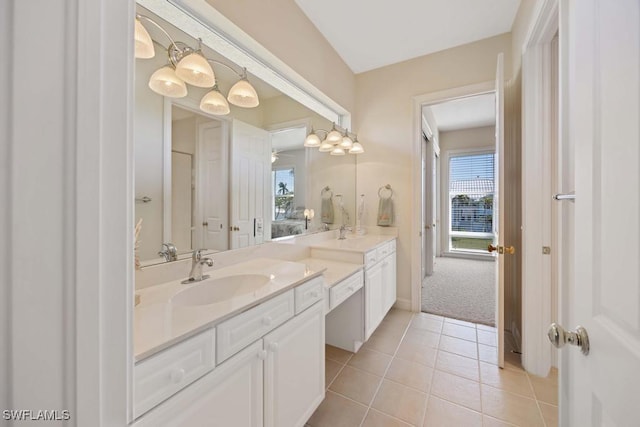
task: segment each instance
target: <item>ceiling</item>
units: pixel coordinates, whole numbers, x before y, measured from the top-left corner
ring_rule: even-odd
[[[328,41],[354,73],[359,73],[476,41],[510,31],[521,0],[408,0],[382,1],[360,0],[294,0],[297,4]]]
[[[486,94],[467,97],[423,107],[423,114],[429,118],[429,111],[435,120],[438,131],[442,132],[495,125],[495,93]]]
[[[273,150],[280,152],[289,150],[302,149],[306,136],[306,129],[301,127],[299,128],[290,128],[278,131],[272,131],[271,136],[272,146]]]

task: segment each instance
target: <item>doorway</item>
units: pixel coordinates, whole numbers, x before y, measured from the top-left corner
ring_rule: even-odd
[[[494,214],[495,176],[495,126],[496,120],[495,93],[489,92],[430,104],[422,105],[422,194],[423,198],[422,275],[421,311],[473,323],[495,326],[496,300],[494,256],[488,252],[488,246],[496,244]]]

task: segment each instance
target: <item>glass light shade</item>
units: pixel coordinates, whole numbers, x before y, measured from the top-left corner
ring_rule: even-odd
[[[345,153],[344,149],[339,146],[335,146],[331,152],[330,151],[330,155],[335,156],[340,156],[345,155]]]
[[[347,135],[345,134],[341,141],[340,146],[341,147],[344,149],[349,149],[353,146],[353,142],[351,138]]]
[[[310,217],[310,213],[309,209],[305,209],[304,212],[304,216],[305,218],[309,218]]]
[[[278,158],[277,154],[276,152],[272,152],[271,155],[271,163],[274,163]]]
[[[203,96],[200,105],[201,110],[214,115],[224,115],[229,114],[230,110],[229,104],[226,99],[219,91],[216,86],[213,89]]]
[[[189,84],[199,87],[212,87],[215,83],[215,77],[212,68],[204,56],[198,50],[185,56],[180,60],[176,66],[176,75]]]
[[[149,34],[145,28],[138,19],[135,19],[135,58],[147,59],[151,58],[155,56],[155,51],[152,40]]]
[[[229,92],[227,99],[231,103],[237,106],[247,108],[257,107],[259,103],[258,95],[252,85],[244,78],[233,85]]]
[[[338,131],[334,128],[329,133],[326,138],[326,140],[332,143],[339,143],[342,141],[343,135]]]
[[[183,97],[187,95],[187,89],[184,81],[181,80],[176,74],[174,70],[171,66],[167,65],[155,71],[151,76],[149,82],[149,87],[155,92],[163,96],[175,98]]]
[[[362,146],[358,141],[354,142],[352,146],[349,150],[349,153],[352,154],[359,154],[364,153],[364,150]]]
[[[307,147],[318,147],[321,145],[321,141],[319,137],[314,133],[312,131],[306,138],[304,142],[304,146]]]
[[[319,151],[322,152],[329,152],[333,150],[334,148],[334,144],[332,144],[326,140],[322,142],[319,148]]]

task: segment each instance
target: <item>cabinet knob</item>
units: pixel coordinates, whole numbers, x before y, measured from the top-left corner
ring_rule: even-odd
[[[185,371],[182,367],[178,369],[174,369],[171,373],[171,379],[173,383],[178,383],[182,381],[185,375]]]
[[[274,342],[271,342],[269,346],[269,350],[274,353],[278,351],[278,343]]]
[[[272,318],[269,316],[265,316],[262,321],[262,322],[264,326],[270,326],[272,323]]]
[[[261,360],[265,360],[267,357],[267,352],[265,350],[262,350],[258,351],[257,357]]]

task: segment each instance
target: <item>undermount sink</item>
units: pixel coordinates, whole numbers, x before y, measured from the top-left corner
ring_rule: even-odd
[[[206,280],[176,294],[171,300],[174,305],[191,306],[207,305],[222,302],[243,295],[251,293],[262,287],[270,281],[269,276],[254,274],[243,274],[210,279]]]

